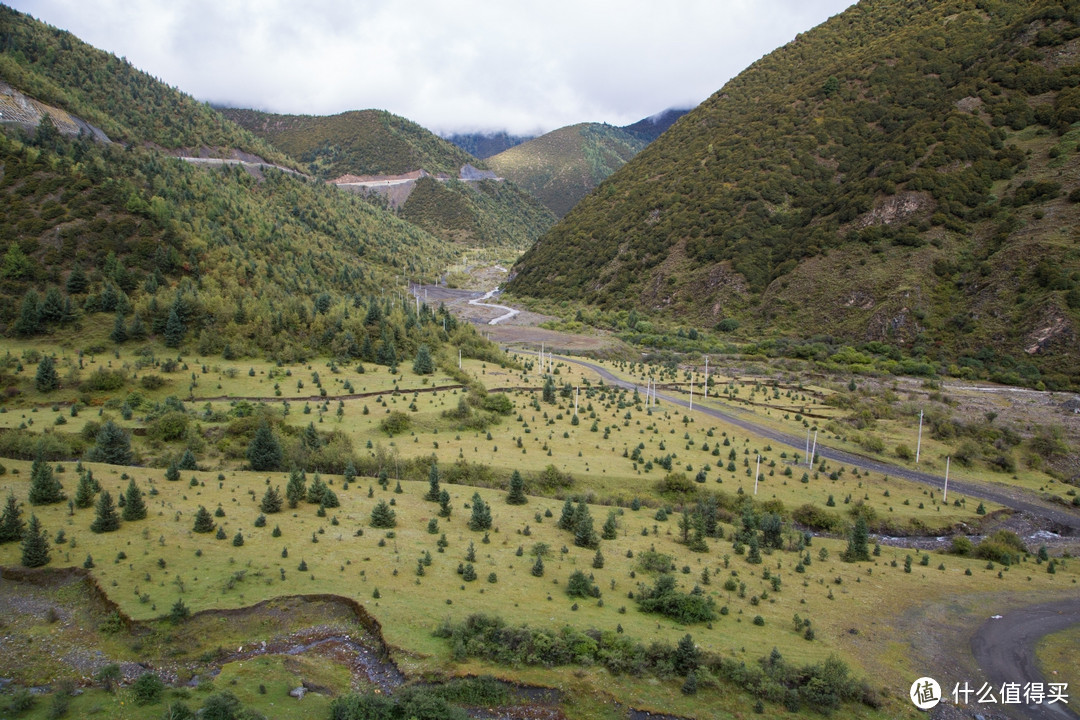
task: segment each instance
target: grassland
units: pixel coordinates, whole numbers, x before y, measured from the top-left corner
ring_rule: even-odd
[[[174,355],[154,346],[81,354],[71,347],[9,343],[8,384],[18,390],[0,410],[7,439],[44,430],[77,441],[89,424],[111,419],[131,431],[139,466],[125,467],[82,462],[104,489],[119,497],[132,479],[146,494],[150,517],[101,535],[89,531],[95,510],[56,505],[22,508],[38,515],[52,542],[52,567],[80,567],[91,556],[93,578],[125,614],[140,622],[159,624],[179,598],[193,611],[240,608],[287,595],[333,594],[355,599],[376,618],[399,666],[409,675],[483,673],[563,689],[571,717],[610,717],[618,704],[701,717],[726,717],[748,711],[753,699],[707,677],[697,696],[680,694],[681,678],[613,676],[602,668],[497,667],[481,661],[455,659],[449,643],[432,635],[436,625],[481,612],[535,627],[616,630],[642,643],[675,643],[689,631],[701,649],[753,665],[775,647],[795,665],[820,663],[835,653],[881,693],[882,709],[844,706],[843,718],[908,714],[905,680],[918,668],[903,619],[925,605],[975,597],[985,599],[968,612],[985,613],[986,599],[1026,593],[1054,596],[1075,592],[1080,565],[1060,559],[1053,575],[1032,560],[1012,565],[883,545],[868,563],[842,563],[846,530],[795,551],[803,537],[786,524],[784,549],[765,551],[762,564],[752,564],[732,546],[744,500],[760,511],[811,505],[847,526],[854,510],[908,530],[944,531],[960,523],[976,528],[984,518],[969,499],[950,495],[947,506],[931,488],[827,463],[806,470],[799,452],[667,402],[646,408],[643,394],[607,386],[588,368],[554,360],[546,368],[556,387],[555,402],[544,402],[534,356],[510,356],[522,369],[465,359],[460,369],[513,402],[502,419],[459,414],[468,391],[450,366],[430,376],[321,362],[294,365]],[[281,433],[313,427],[323,437],[343,435],[361,465],[387,470],[387,485],[363,475],[347,486],[342,474],[320,473],[341,503],[320,516],[319,506],[303,502],[256,523],[266,487],[286,488],[288,473],[246,471],[244,421],[259,411],[281,420]],[[224,664],[216,688],[230,687],[250,706],[283,718],[266,703],[283,701],[284,689],[302,678],[342,693],[356,682],[327,658],[270,656]],[[823,425],[843,415],[827,398],[845,392],[822,384],[776,389],[726,377],[713,380],[728,392],[724,407],[753,408],[755,419],[795,433],[806,428],[793,414]],[[669,555],[681,588],[700,587],[724,612],[713,623],[688,625],[639,611],[629,595],[656,580],[639,562],[647,550]],[[600,544],[604,567],[594,568],[595,550],[575,546],[573,535],[555,526],[566,497],[586,498],[597,529],[614,513],[618,533]],[[710,495],[720,500],[722,537],[707,538],[707,552],[692,552],[682,541],[678,508]],[[11,672],[19,684],[49,683],[70,674],[66,665],[41,655],[13,665]],[[108,659],[131,662],[149,651],[136,638],[73,637],[70,644],[99,648]],[[162,440],[154,434],[156,412],[170,395],[182,399],[189,425],[178,439]],[[44,396],[33,389],[34,352],[56,352],[64,388]],[[279,628],[243,625],[224,638],[218,630],[200,632],[209,648],[273,640]],[[0,495],[27,499],[30,459],[5,458]],[[452,516],[437,517],[438,505],[423,500],[431,461],[442,470]],[[683,371],[608,363],[611,371],[668,382],[684,381]],[[601,598],[568,598],[565,584],[574,569],[593,575]],[[122,374],[122,387],[99,393],[75,386],[101,368]],[[195,450],[200,467],[169,483],[164,468],[186,448]],[[493,508],[490,532],[468,530],[474,492]],[[524,474],[530,498],[523,506],[507,505],[505,486],[515,468]],[[191,532],[199,505],[213,511],[225,537]],[[78,480],[75,457],[51,463],[70,497]],[[393,504],[396,528],[372,529],[371,511],[380,500]],[[54,634],[40,607],[27,623],[26,636]],[[120,697],[93,690],[72,707],[106,706]],[[409,419],[407,428],[391,437],[381,423],[397,411]],[[19,565],[19,547],[0,545],[0,565]],[[548,547],[542,578],[530,572],[539,543]],[[163,666],[178,662],[164,651],[175,638],[150,654]],[[812,621],[813,641],[795,628],[794,615]],[[467,582],[457,569],[470,561],[478,578]],[[664,480],[681,473],[689,482],[673,491]],[[844,436],[821,432],[819,442],[844,443]],[[143,388],[147,376],[163,378],[162,387]],[[924,442],[923,461],[941,450]],[[762,457],[756,497],[752,472]]]
[[[1080,646],[1080,628],[1074,627],[1044,637],[1038,644],[1036,648],[1039,665],[1048,682],[1067,683],[1071,689],[1080,687],[1080,670],[1076,662],[1076,648]]]

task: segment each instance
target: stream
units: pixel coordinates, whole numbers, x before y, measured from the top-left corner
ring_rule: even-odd
[[[485,307],[504,311],[504,314],[494,318],[486,323],[490,325],[495,325],[505,320],[509,320],[518,315],[520,311],[507,306],[482,302],[491,298],[497,294],[498,290],[497,288],[487,292],[481,297],[468,301],[468,304],[480,307]]]

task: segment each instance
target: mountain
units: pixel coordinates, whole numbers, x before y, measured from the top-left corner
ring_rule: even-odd
[[[621,128],[624,131],[648,143],[656,139],[679,119],[691,110],[670,108],[659,113]]]
[[[211,355],[228,347],[236,355],[255,352],[285,359],[351,348],[349,310],[369,295],[382,294],[412,278],[433,277],[457,256],[448,243],[363,199],[290,170],[293,160],[213,110],[114,57],[16,11],[0,5],[0,105],[5,112],[0,133],[0,323],[9,335],[32,336],[87,324],[98,326],[122,321],[161,336],[171,326],[173,339]],[[176,156],[215,156],[196,163]]]
[[[379,110],[352,111],[332,116],[278,115],[251,110],[221,109],[222,114],[294,158],[316,176],[368,195],[380,194],[407,219],[436,236],[449,241],[496,246],[529,247],[556,219],[537,201],[514,186],[498,181],[477,158],[407,119]]]
[[[220,108],[221,114],[265,140],[280,150],[304,164],[312,174],[327,180],[345,174],[366,175],[397,175],[423,168],[429,172],[457,175],[459,168],[468,163],[482,167],[471,155],[413,122],[385,111],[371,109],[346,112],[331,116],[297,115],[280,115],[245,109]]]
[[[481,159],[485,159],[532,139],[536,136],[529,135],[523,136],[511,135],[504,131],[490,133],[458,133],[445,136],[445,139],[474,156]]]
[[[960,0],[932,3],[865,0],[756,62],[676,124],[585,198],[517,263],[509,289],[516,294],[595,304],[606,310],[642,308],[675,321],[783,339],[783,347],[802,347],[812,335],[893,347],[969,374],[1055,386],[1080,384],[1080,250],[1073,228],[1080,224],[1080,125],[1079,2]]]
[[[618,128],[599,123],[584,123],[561,128],[487,158],[487,164],[499,174],[516,183],[536,197],[556,215],[563,216],[588,192],[646,146],[646,142]]]

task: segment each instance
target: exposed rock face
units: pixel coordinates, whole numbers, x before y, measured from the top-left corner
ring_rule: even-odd
[[[910,218],[917,215],[926,215],[933,211],[935,204],[928,192],[901,192],[894,195],[883,198],[876,203],[874,208],[859,218],[855,223],[857,227],[867,227],[873,225],[891,225],[905,222]]]

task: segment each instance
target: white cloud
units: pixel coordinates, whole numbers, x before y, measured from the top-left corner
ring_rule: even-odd
[[[532,132],[588,120],[623,125],[673,106],[690,106],[704,99],[750,63],[848,6],[851,0],[673,0],[669,2],[570,0],[495,2],[488,0],[304,0],[139,0],[10,0],[11,5],[115,54],[201,100],[287,113],[327,114],[372,107],[389,110],[435,130],[507,129],[513,132]]]

